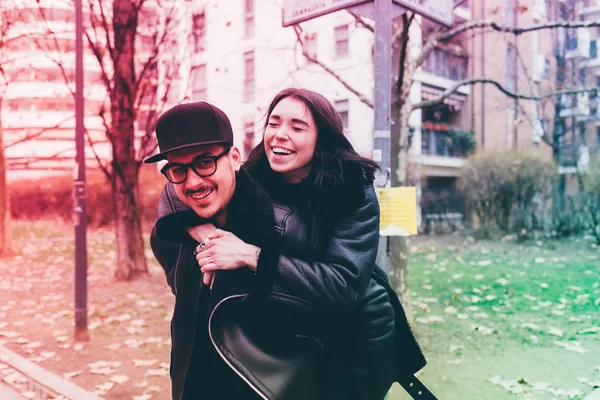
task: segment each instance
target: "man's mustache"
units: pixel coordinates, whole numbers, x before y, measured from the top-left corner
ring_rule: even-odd
[[[214,188],[211,186],[203,186],[201,187],[193,190],[191,189],[186,189],[185,191],[185,195],[190,196],[191,196],[197,193],[202,193],[210,190]]]

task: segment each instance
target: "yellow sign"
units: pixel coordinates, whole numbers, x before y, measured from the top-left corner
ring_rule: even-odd
[[[380,234],[383,236],[405,236],[417,234],[416,187],[397,187],[395,188],[376,188],[378,198],[380,207]]]

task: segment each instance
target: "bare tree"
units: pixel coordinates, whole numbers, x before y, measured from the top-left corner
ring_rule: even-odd
[[[517,36],[530,32],[547,30],[600,27],[600,20],[586,21],[552,21],[525,27],[503,26],[491,20],[475,20],[466,22],[448,29],[439,25],[427,35],[416,57],[409,57],[409,29],[415,18],[415,13],[407,12],[397,21],[393,22],[392,43],[392,54],[394,82],[392,91],[391,114],[392,125],[391,134],[391,148],[393,153],[391,159],[391,186],[402,186],[406,184],[410,133],[409,118],[413,110],[441,103],[462,86],[480,84],[494,85],[508,97],[535,100],[554,98],[562,94],[572,94],[596,89],[564,88],[539,95],[534,93],[522,94],[508,90],[498,81],[484,77],[466,79],[458,82],[435,99],[413,104],[409,96],[415,73],[438,45],[448,43],[462,35],[484,34],[489,31],[503,32]],[[389,250],[390,258],[390,277],[405,306],[410,307],[410,291],[408,284],[407,241],[401,237],[391,237]],[[371,96],[362,93],[343,77],[316,57],[312,56],[305,44],[301,27],[294,27],[304,58],[320,66],[365,104],[373,109],[373,103],[369,100]],[[373,32],[373,26],[361,17],[354,14],[357,24]],[[461,4],[462,0],[454,0],[455,7]]]
[[[11,216],[10,203],[10,198],[6,180],[6,162],[3,133],[2,112],[3,99],[9,82],[9,78],[3,66],[7,64],[8,46],[9,40],[11,40],[11,32],[14,27],[14,23],[7,10],[0,3],[0,256],[12,254]]]
[[[94,143],[88,134],[88,141],[102,170],[111,184],[115,211],[114,216],[117,253],[115,276],[116,280],[129,280],[148,272],[143,244],[138,186],[140,168],[143,160],[155,150],[157,144],[153,139],[153,128],[156,118],[165,106],[173,80],[178,79],[179,65],[176,57],[168,53],[174,46],[176,21],[175,13],[186,5],[182,2],[148,2],[144,0],[87,0],[84,5],[89,16],[84,32],[89,47],[100,68],[100,79],[107,93],[107,100],[98,112],[104,124],[106,138],[112,149],[111,161],[106,165],[94,149]],[[32,38],[39,48],[51,56],[60,50],[59,32],[52,31],[47,9],[39,5],[35,11],[47,25],[41,35],[31,34]],[[53,58],[70,90],[74,94],[73,83],[68,74],[63,59]],[[139,128],[136,136],[136,120]]]

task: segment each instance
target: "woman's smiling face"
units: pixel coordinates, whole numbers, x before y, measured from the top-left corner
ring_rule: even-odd
[[[264,144],[267,157],[272,170],[282,174],[284,180],[290,183],[298,183],[309,175],[316,146],[318,131],[313,116],[304,102],[296,97],[284,97],[273,109],[268,119],[264,134]]]

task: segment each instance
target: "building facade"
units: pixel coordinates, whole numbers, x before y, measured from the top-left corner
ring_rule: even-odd
[[[73,3],[67,0],[2,0],[0,10],[4,20],[11,25],[2,38],[2,65],[4,81],[0,81],[1,117],[7,163],[7,179],[34,178],[73,171],[75,154],[75,117],[74,104],[75,82],[75,14]],[[136,39],[136,76],[140,81],[137,87],[135,133],[136,151],[140,154],[141,137],[152,131],[157,109],[183,101],[177,97],[181,79],[177,60],[184,57],[186,48],[171,45],[177,42],[171,37],[167,37],[167,51],[154,62],[146,63],[156,46],[156,40],[164,28],[161,23],[169,12],[174,20],[183,20],[182,15],[188,15],[187,2],[176,0],[159,4],[153,0],[148,0],[139,14],[139,24]],[[98,159],[106,165],[112,160],[112,148],[105,134],[110,123],[110,98],[103,78],[112,79],[112,63],[107,54],[102,28],[94,31],[90,20],[94,15],[99,22],[98,2],[92,9],[89,2],[84,2],[83,17],[85,30],[104,53],[104,61],[101,67],[87,39],[83,37],[84,100],[86,139],[86,167],[91,170],[98,169]],[[143,80],[139,78],[141,70],[146,67],[148,72]],[[113,8],[104,6],[109,19]],[[178,32],[174,30],[168,34],[175,36]]]

